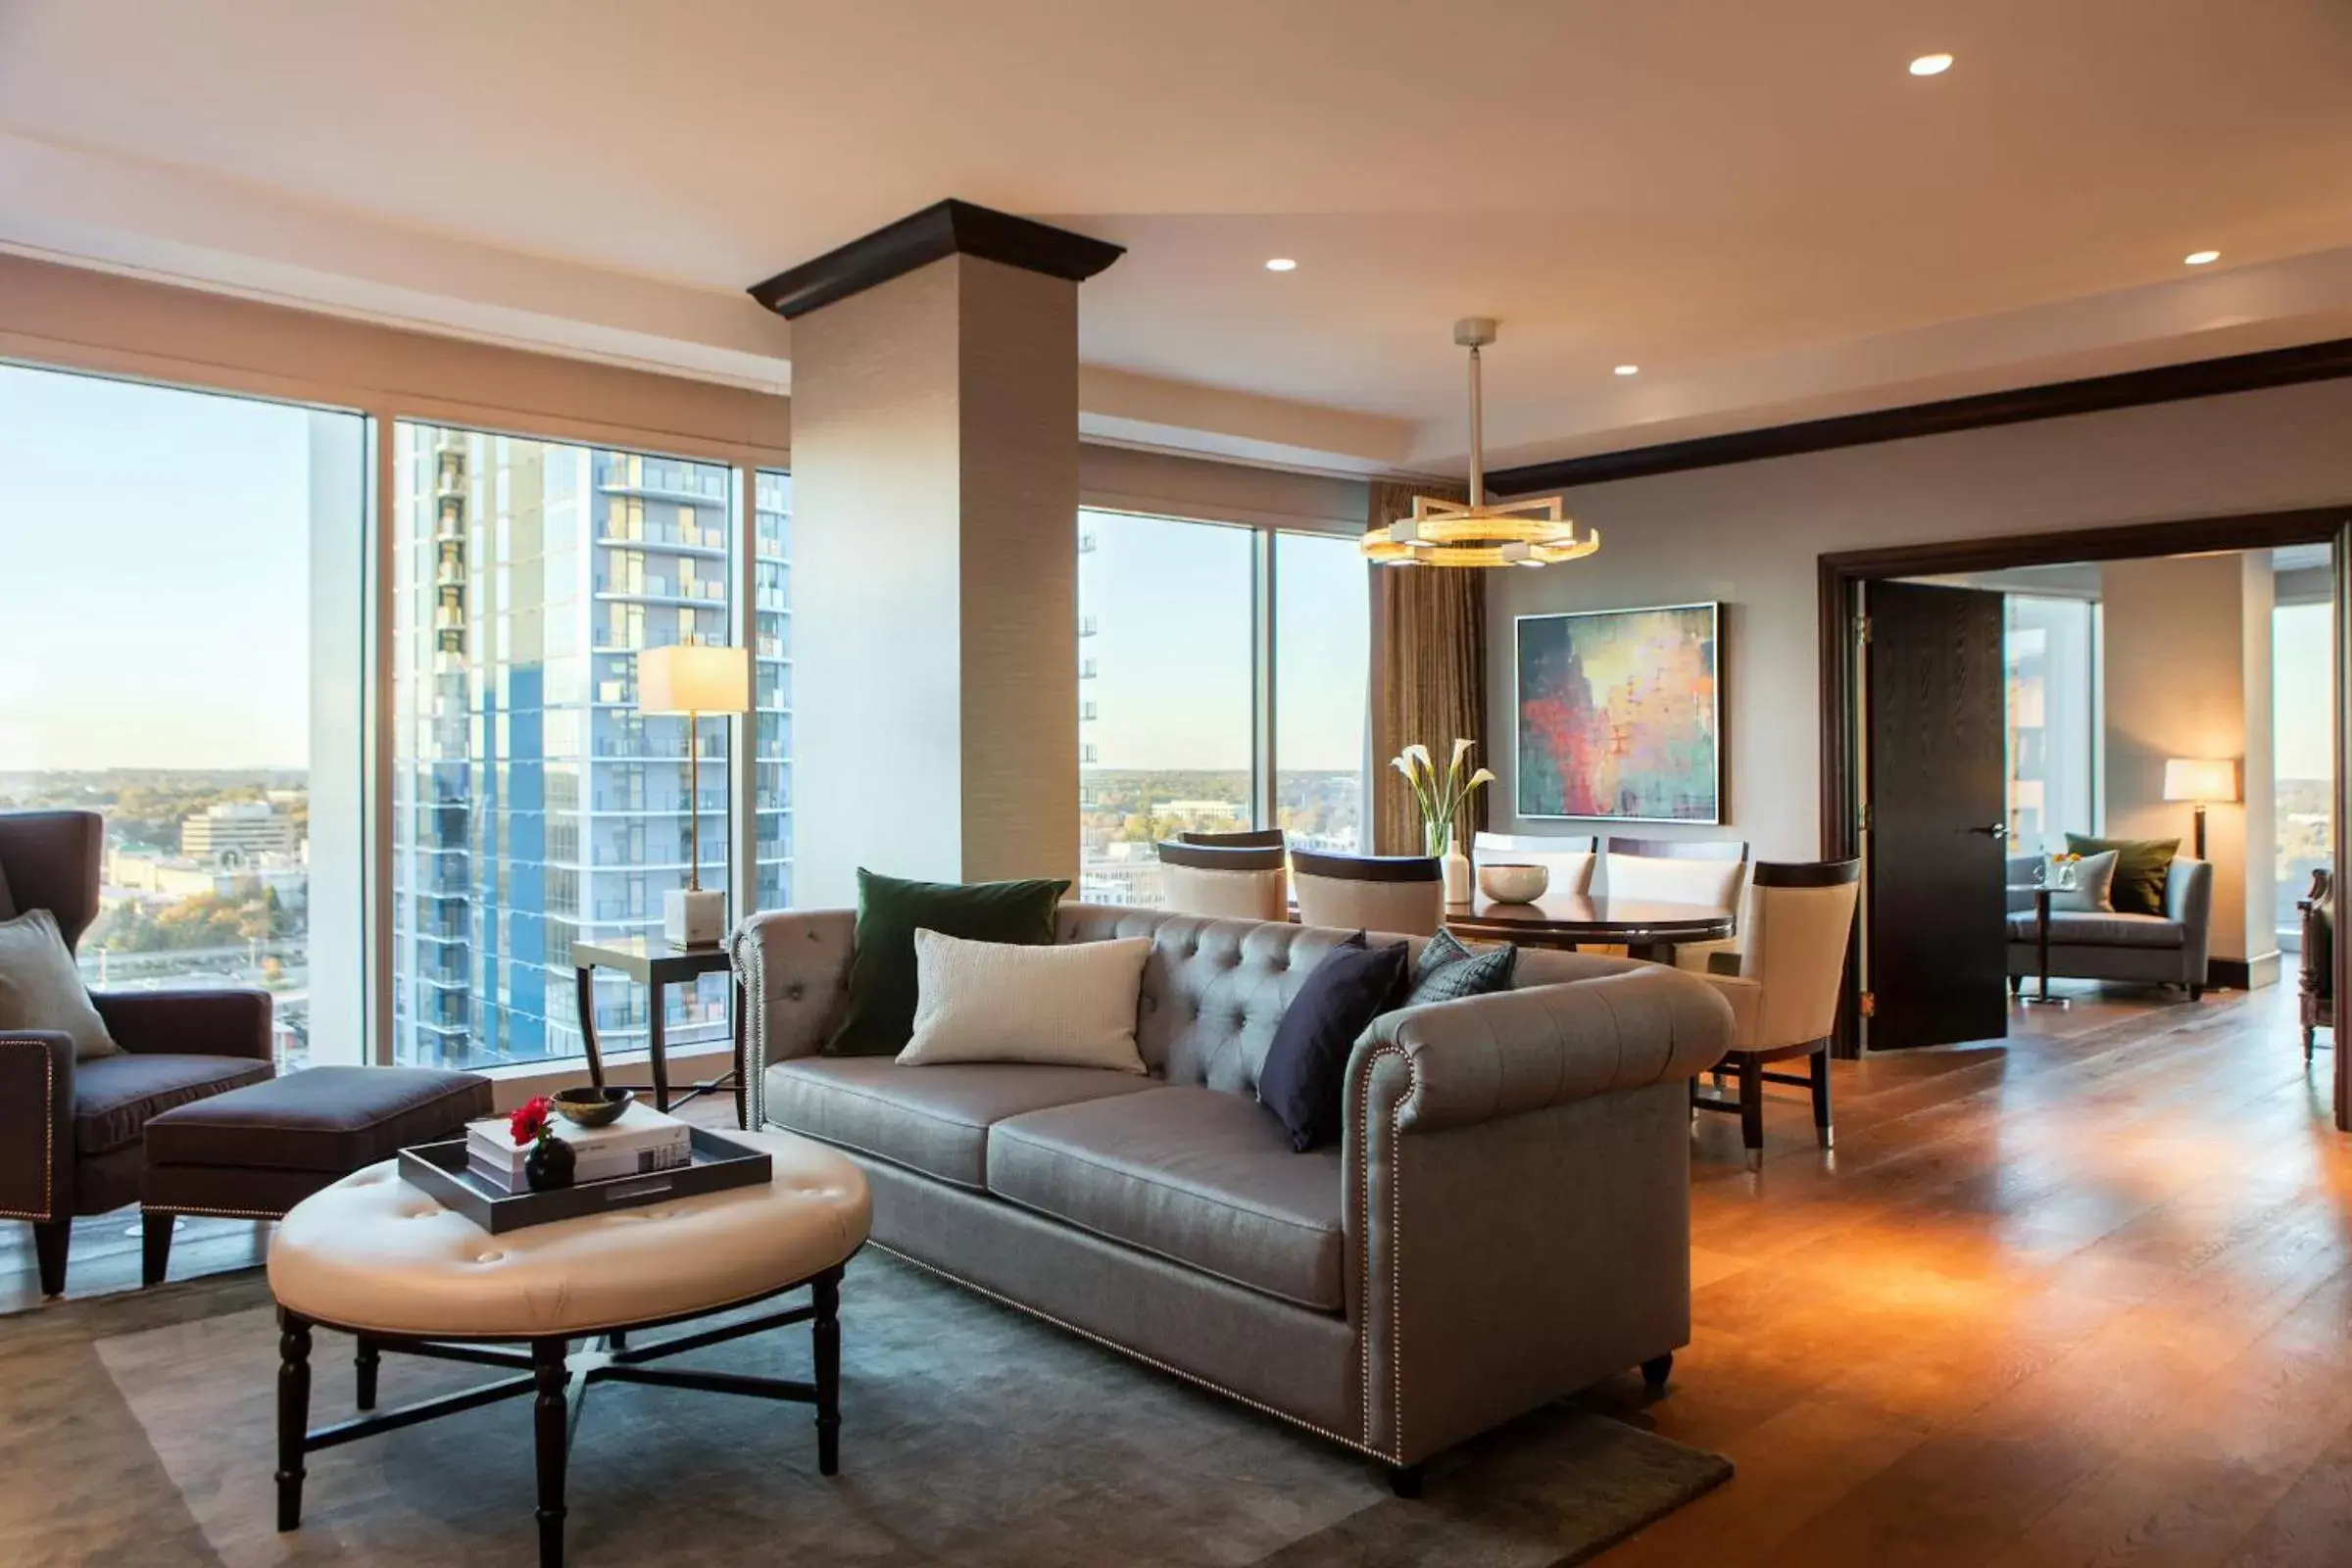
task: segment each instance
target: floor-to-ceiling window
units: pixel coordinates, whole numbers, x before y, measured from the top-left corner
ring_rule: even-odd
[[[791,757],[791,712],[792,668],[789,574],[791,481],[788,472],[761,469],[755,476],[754,547],[755,572],[751,630],[755,655],[754,777],[755,845],[754,908],[762,909],[788,907],[791,899],[792,822]]]
[[[243,986],[270,992],[279,1063],[361,1058],[358,707],[319,690],[358,691],[360,571],[365,550],[367,420],[356,415],[0,365],[0,808],[74,808],[104,813],[101,911],[78,945],[81,971],[97,990]]]
[[[1361,844],[1368,656],[1368,571],[1352,539],[1089,510],[1078,519],[1082,897],[1097,902],[1153,905],[1160,899],[1154,843],[1179,831],[1284,825],[1299,843],[1353,851]]]
[[[636,657],[644,649],[690,641],[731,643],[737,500],[733,470],[724,466],[406,422],[398,425],[392,537],[394,1059],[467,1067],[571,1055],[581,1051],[568,954],[573,940],[658,936],[664,892],[685,885],[691,859],[706,886],[729,885],[729,721],[638,713]],[[760,788],[760,891],[783,895],[782,813],[783,678],[777,658],[761,658],[756,745],[777,751],[778,778]],[[754,638],[781,653],[784,487],[761,475]],[[723,975],[668,991],[667,1037],[677,1046],[724,1036],[727,999]],[[607,972],[595,991],[599,1041],[612,1051],[643,1044],[645,992]],[[700,838],[690,841],[688,745],[700,753]]]
[[[2278,605],[2274,612],[2273,674],[2275,822],[2278,938],[2286,951],[2299,951],[2301,932],[2297,903],[2309,893],[2315,871],[2333,862],[2329,798],[2335,760],[2329,756],[2333,725],[2332,604],[2323,601]]]
[[[2006,596],[2004,648],[2008,697],[2008,816],[2013,850],[2024,854],[2063,848],[2063,834],[2096,832],[2098,606],[2088,599],[2013,594]]]
[[[1274,819],[1297,847],[1358,854],[1364,847],[1364,802],[1369,692],[1368,568],[1355,539],[1283,532],[1273,538]]]

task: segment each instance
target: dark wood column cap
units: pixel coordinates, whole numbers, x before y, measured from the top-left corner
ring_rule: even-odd
[[[1103,270],[1122,255],[1125,247],[960,200],[946,199],[749,288],[752,297],[789,320],[951,255],[963,254],[1079,282]]]

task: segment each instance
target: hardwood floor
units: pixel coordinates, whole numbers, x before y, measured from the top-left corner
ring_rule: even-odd
[[[1651,1401],[1631,1373],[1583,1396],[1592,1407],[1734,1457],[1738,1479],[1601,1559],[1610,1568],[1662,1564],[2050,1568],[2092,1563],[2173,1568],[2282,1568],[2352,1563],[2352,1142],[2330,1130],[2327,1053],[2306,1075],[2288,987],[2183,1000],[2081,987],[2073,1009],[2014,1011],[2012,1040],[1836,1064],[1838,1150],[1819,1152],[1802,1092],[1774,1093],[1764,1169],[1746,1171],[1733,1119],[1702,1116],[1693,1131],[1695,1332],[1665,1397]],[[125,1214],[85,1222],[76,1238],[72,1295],[136,1286],[139,1253]],[[256,1226],[193,1221],[175,1249],[174,1275],[258,1261]],[[25,1229],[0,1226],[0,1309],[30,1303],[32,1259]],[[694,1113],[716,1125],[728,1108],[706,1101]]]
[[[1664,1399],[1648,1400],[1631,1376],[1585,1396],[1592,1406],[1734,1457],[1738,1480],[1601,1559],[1612,1568],[1648,1564],[2163,1565],[2352,1564],[2352,1144],[2330,1128],[2327,1057],[2307,1076],[2285,988],[2183,1002],[2081,987],[2076,1007],[2026,1013],[2003,1048],[1958,1047],[1836,1064],[1838,1151],[1818,1152],[1801,1094],[1774,1100],[1764,1170],[1744,1171],[1736,1129],[1706,1117],[1694,1135],[1694,1338]]]

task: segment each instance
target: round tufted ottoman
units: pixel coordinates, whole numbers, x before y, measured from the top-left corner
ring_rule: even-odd
[[[795,1135],[728,1132],[725,1137],[769,1153],[773,1179],[767,1184],[491,1235],[400,1179],[392,1162],[369,1166],[302,1200],[278,1226],[267,1266],[281,1319],[278,1429],[278,1529],[299,1525],[304,1453],[515,1396],[535,1393],[541,1563],[562,1563],[564,1469],[578,1403],[598,1381],[623,1381],[796,1400],[815,1405],[820,1472],[838,1470],[838,1292],[843,1266],[866,1240],[871,1205],[863,1178],[844,1155]],[[647,1366],[666,1355],[803,1321],[812,1324],[813,1383]],[[382,1350],[511,1368],[520,1376],[372,1415]],[[359,1419],[313,1431],[308,1426],[311,1335],[318,1326],[356,1336]],[[807,1285],[809,1303],[649,1345],[630,1345],[629,1331],[662,1326],[758,1301]]]

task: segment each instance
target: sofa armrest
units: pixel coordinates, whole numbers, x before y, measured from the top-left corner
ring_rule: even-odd
[[[271,999],[268,991],[235,989],[186,989],[92,994],[91,999],[116,1043],[128,1053],[194,1054],[271,1060]]]
[[[765,911],[740,922],[727,939],[732,967],[750,1012],[746,1030],[746,1086],[751,1127],[762,1126],[764,1071],[768,1063],[817,1054],[840,1021],[847,995],[856,925],[854,910]]]
[[[1393,1112],[1399,1132],[1431,1131],[1490,1121],[1661,1082],[1690,1079],[1720,1061],[1735,1038],[1732,1008],[1703,979],[1663,966],[1652,966],[1575,983],[1540,986],[1405,1009],[1382,1016],[1358,1043],[1348,1069],[1350,1116],[1365,1114],[1372,1075],[1384,1058],[1401,1058],[1409,1081]]]
[[[2177,855],[2168,872],[2165,902],[2165,915],[2183,926],[2183,963],[2192,982],[2201,985],[2208,971],[2213,871],[2210,862]]]
[[[19,1030],[0,1033],[0,1217],[43,1221],[71,1215],[73,1164],[72,1120],[75,1057],[73,1040],[62,1031]]]

